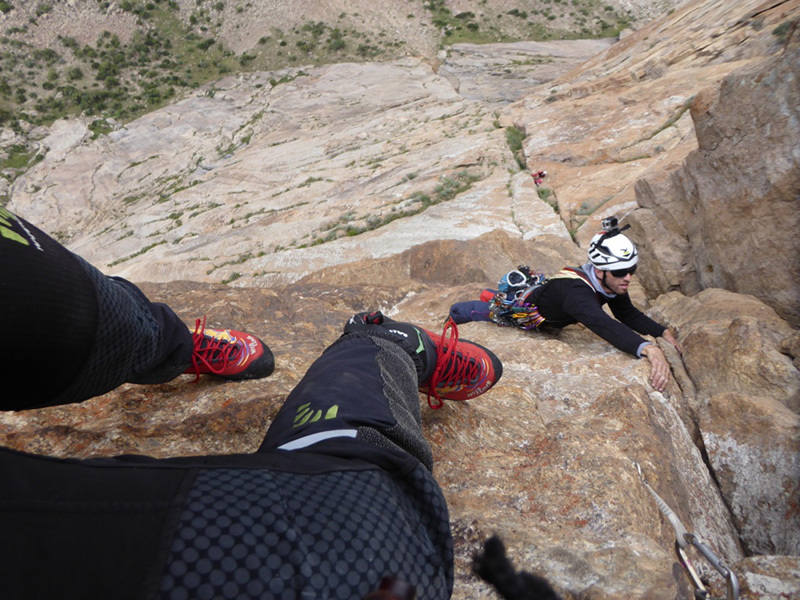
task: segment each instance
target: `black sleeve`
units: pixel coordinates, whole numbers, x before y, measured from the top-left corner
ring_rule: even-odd
[[[645,315],[633,305],[628,294],[623,294],[611,299],[608,303],[612,312],[617,319],[639,333],[653,336],[654,337],[660,337],[666,328]]]
[[[636,357],[639,346],[646,341],[632,330],[630,326],[614,319],[603,310],[595,292],[583,281],[574,281],[569,288],[569,293],[564,294],[562,306],[563,310],[592,331],[617,348]]]

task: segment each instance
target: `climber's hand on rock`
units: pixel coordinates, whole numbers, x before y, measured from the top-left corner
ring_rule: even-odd
[[[669,328],[665,329],[661,336],[664,339],[675,347],[679,354],[683,355],[683,350],[681,345],[673,334]]]
[[[662,350],[656,344],[648,344],[642,351],[642,355],[646,357],[651,363],[650,382],[654,389],[660,392],[665,389],[669,380],[670,372],[670,368],[666,358]]]

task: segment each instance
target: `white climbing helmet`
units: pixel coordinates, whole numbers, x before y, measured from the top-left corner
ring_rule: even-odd
[[[638,263],[638,253],[634,244],[615,227],[608,231],[601,231],[594,236],[589,244],[588,253],[589,261],[597,268],[601,270],[607,270],[630,269]]]

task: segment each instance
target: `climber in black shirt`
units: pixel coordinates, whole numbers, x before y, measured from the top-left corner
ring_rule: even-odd
[[[481,300],[455,303],[450,310],[450,315],[457,323],[492,320],[502,325],[516,325],[528,329],[559,329],[575,323],[581,323],[619,349],[637,357],[646,357],[651,363],[650,382],[657,391],[664,391],[669,377],[669,365],[661,349],[638,334],[664,338],[682,353],[682,348],[670,330],[649,318],[632,304],[627,290],[637,267],[638,253],[634,245],[617,226],[617,220],[612,217],[604,221],[605,229],[594,236],[589,245],[587,263],[580,267],[569,267],[544,280],[532,284],[524,269],[510,272],[501,282],[499,293],[494,290],[486,291]],[[606,303],[616,319],[602,309]]]

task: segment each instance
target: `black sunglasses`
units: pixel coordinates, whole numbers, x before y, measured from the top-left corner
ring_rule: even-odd
[[[635,265],[629,268],[625,269],[608,270],[616,278],[622,278],[629,274],[634,275],[636,271],[638,265]]]

